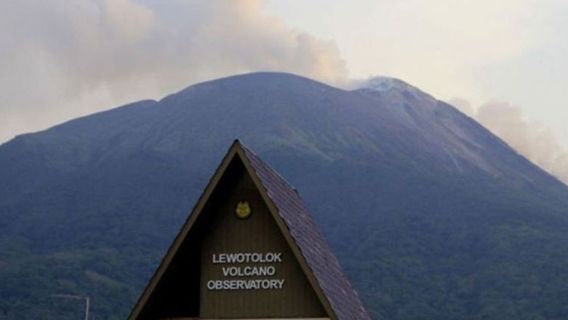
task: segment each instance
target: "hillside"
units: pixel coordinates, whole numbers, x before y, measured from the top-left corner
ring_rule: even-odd
[[[294,75],[277,73],[254,73],[197,84],[158,101],[142,101],[61,124],[46,131],[19,136],[0,146],[0,319],[76,319],[82,309],[79,301],[57,298],[56,294],[90,295],[95,319],[124,319],[230,143],[238,137],[298,189],[375,319],[562,319],[568,312],[568,187],[528,161],[479,124],[448,105],[397,79],[377,79],[356,90],[346,91]]]

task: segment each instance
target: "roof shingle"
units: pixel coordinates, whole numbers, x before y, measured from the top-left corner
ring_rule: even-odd
[[[283,178],[249,149],[241,145],[246,157],[265,189],[266,193],[273,202],[280,216],[287,226],[291,235],[313,273],[319,285],[339,320],[367,320],[371,319],[351,284],[342,271],[338,261],[316,226],[303,201],[293,187]]]

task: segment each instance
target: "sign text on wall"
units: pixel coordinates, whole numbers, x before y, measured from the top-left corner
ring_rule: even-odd
[[[260,253],[252,253],[220,253],[212,255],[212,264],[221,266],[221,273],[222,279],[208,280],[206,284],[208,290],[269,290],[282,289],[286,280],[276,278],[277,266],[282,263],[282,253],[278,252]]]

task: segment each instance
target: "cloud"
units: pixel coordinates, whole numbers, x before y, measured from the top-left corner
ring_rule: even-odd
[[[307,33],[290,28],[282,21],[265,13],[261,0],[225,1],[86,0],[82,1],[52,0],[45,1],[0,1],[0,67],[3,71],[0,76],[0,86],[4,89],[0,101],[0,116],[3,120],[0,129],[0,141],[22,132],[46,127],[61,121],[139,99],[160,97],[194,83],[233,74],[263,70],[292,72],[339,85],[347,80],[348,71],[335,43],[317,38]]]
[[[477,110],[472,107],[467,100],[455,98],[448,102],[466,114],[476,119],[482,124],[506,142],[520,153],[538,165],[566,183],[568,183],[568,151],[564,149],[550,129],[538,123],[527,120],[524,116],[523,111],[520,107],[501,101],[491,101],[481,105]]]
[[[355,77],[364,77],[374,72],[405,79],[435,95],[445,98],[455,95],[473,96],[477,99],[483,99],[485,95],[479,85],[481,76],[488,68],[505,63],[539,46],[544,39],[548,39],[549,22],[543,17],[550,6],[543,1],[527,0],[478,1],[466,0],[457,1],[437,0],[426,1],[420,0],[388,0],[378,1],[366,0],[366,5],[354,7],[346,2],[339,8],[349,20],[351,27],[338,30],[340,47],[348,59],[350,70]]]

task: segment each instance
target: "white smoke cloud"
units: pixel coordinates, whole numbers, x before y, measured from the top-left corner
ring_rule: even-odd
[[[517,151],[564,182],[568,184],[568,151],[564,149],[550,129],[538,123],[528,120],[524,117],[523,110],[519,107],[503,101],[491,101],[481,105],[478,109],[474,109],[468,101],[463,99],[455,98],[448,102],[466,114],[474,118],[506,142]]]
[[[56,0],[48,1],[19,0],[0,2],[0,83],[4,93],[0,96],[0,141],[6,140],[15,134],[46,127],[70,118],[144,98],[157,98],[180,89],[192,83],[238,73],[257,71],[285,71],[300,74],[330,83],[340,84],[347,80],[348,71],[335,43],[319,39],[309,34],[290,28],[280,20],[264,13],[262,0],[222,1],[180,1],[91,0],[79,1]]]

